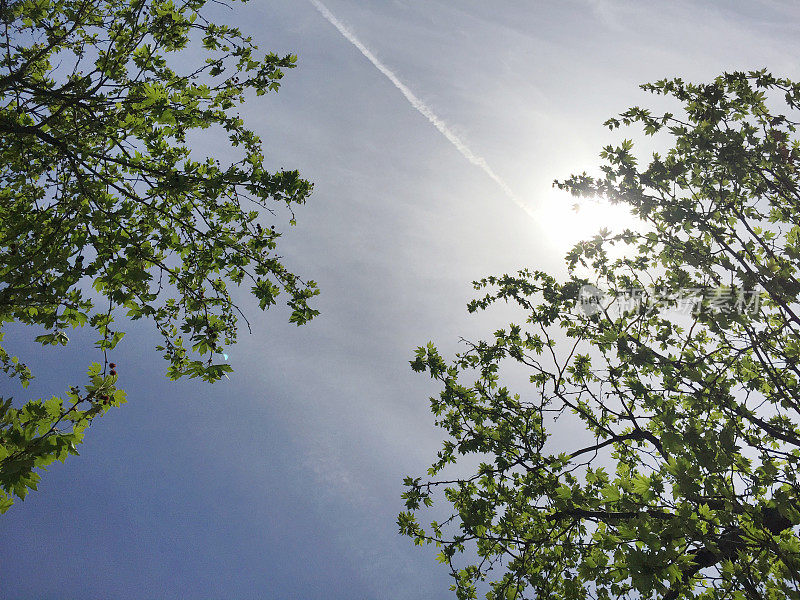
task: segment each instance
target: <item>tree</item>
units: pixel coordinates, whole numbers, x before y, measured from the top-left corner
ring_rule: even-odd
[[[709,83],[694,85],[673,78],[641,87],[676,104],[675,115],[634,107],[606,123],[612,129],[637,125],[667,149],[639,165],[630,140],[604,148],[602,176],[578,175],[554,184],[578,196],[598,196],[627,205],[643,224],[642,231],[601,232],[567,254],[567,274],[561,281],[543,272],[527,270],[475,282],[484,295],[469,303],[471,313],[502,301],[516,303],[524,321],[496,332],[489,341],[472,342],[450,362],[431,345],[418,349],[412,367],[440,381],[444,390],[430,401],[437,422],[449,435],[427,477],[407,478],[399,530],[419,543],[441,546],[440,560],[450,566],[458,598],[473,598],[485,590],[487,598],[694,598],[721,599],[800,598],[800,483],[800,304],[800,146],[795,138],[800,84],[761,72],[726,73]],[[514,394],[500,380],[508,363],[528,369],[531,382]],[[418,514],[442,499],[446,517],[423,527]]]
[[[228,286],[249,285],[262,310],[274,305],[279,294],[285,294],[293,322],[301,325],[318,314],[309,304],[317,288],[286,269],[275,249],[280,235],[273,224],[282,209],[294,225],[293,206],[304,203],[312,188],[296,171],[267,172],[260,138],[246,127],[235,110],[249,96],[277,90],[284,69],[295,67],[295,56],[258,55],[258,48],[236,28],[211,22],[203,15],[205,0],[0,0],[0,281],[0,322],[30,325],[43,345],[68,344],[67,329],[87,325],[97,330],[97,361],[90,366],[85,387],[70,386],[64,397],[30,401],[20,407],[0,397],[0,513],[37,484],[37,469],[75,453],[89,423],[126,399],[109,356],[124,334],[115,327],[115,317],[152,320],[163,338],[162,350],[171,380],[186,376],[216,381],[232,369],[222,360],[224,348],[236,341],[238,308],[232,300]],[[191,149],[201,130],[232,147],[237,156],[229,165]],[[0,346],[0,366],[25,386],[33,375],[25,365]]]

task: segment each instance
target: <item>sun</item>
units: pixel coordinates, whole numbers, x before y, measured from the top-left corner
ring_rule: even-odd
[[[616,233],[629,229],[641,231],[645,225],[623,204],[613,204],[603,199],[576,198],[567,192],[559,190],[553,190],[545,196],[543,202],[535,212],[539,224],[550,244],[558,250],[567,250],[580,241],[591,239],[603,229]]]

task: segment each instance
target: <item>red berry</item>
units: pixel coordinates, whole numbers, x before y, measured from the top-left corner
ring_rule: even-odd
[[[117,372],[113,369],[110,370],[110,375],[112,376],[116,376],[117,374]]]
[[[111,369],[115,369],[116,368],[116,364],[112,362],[112,363],[109,364],[109,365]]]

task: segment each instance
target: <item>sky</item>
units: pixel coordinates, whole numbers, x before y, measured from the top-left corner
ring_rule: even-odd
[[[726,70],[768,67],[776,75],[799,78],[800,6],[791,1],[669,2],[607,0],[520,1],[438,0],[323,0],[350,40],[308,0],[262,0],[231,10],[210,6],[216,19],[240,25],[265,50],[299,55],[298,67],[285,75],[280,92],[251,100],[241,109],[242,118],[263,138],[267,168],[296,168],[316,186],[309,203],[297,211],[297,226],[284,234],[281,251],[290,270],[320,283],[319,318],[300,328],[288,324],[288,311],[276,307],[262,314],[242,295],[252,328],[229,353],[235,374],[219,384],[167,381],[151,326],[135,323],[113,357],[130,402],[94,423],[78,456],[49,468],[37,491],[0,518],[0,597],[10,599],[124,599],[128,598],[422,600],[451,598],[450,579],[431,548],[419,548],[396,532],[404,475],[424,475],[443,439],[429,411],[428,397],[440,391],[426,376],[413,373],[408,364],[415,347],[433,340],[447,357],[458,351],[460,337],[477,340],[521,315],[502,307],[479,316],[466,313],[473,279],[529,267],[559,274],[568,245],[602,226],[619,227],[627,217],[607,207],[588,206],[574,214],[570,199],[551,190],[552,180],[585,170],[596,173],[602,146],[640,133],[610,133],[601,123],[631,105],[660,106],[636,86],[667,76],[703,82]],[[47,397],[83,380],[93,340],[78,330],[67,348],[45,350],[30,343],[30,332],[11,330],[5,341],[38,375],[28,393]]]

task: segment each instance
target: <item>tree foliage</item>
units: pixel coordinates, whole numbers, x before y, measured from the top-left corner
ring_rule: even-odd
[[[0,322],[33,326],[42,345],[68,343],[67,330],[88,324],[97,332],[97,359],[88,370],[88,386],[71,388],[64,397],[30,401],[21,408],[0,398],[0,512],[9,509],[14,494],[22,499],[40,478],[34,469],[74,453],[90,421],[125,400],[108,355],[124,335],[115,326],[115,317],[152,320],[163,338],[162,350],[172,379],[188,376],[215,382],[231,369],[221,358],[225,346],[236,342],[238,309],[232,300],[228,286],[249,285],[262,310],[272,306],[283,293],[291,310],[290,321],[302,324],[317,314],[308,302],[318,290],[285,268],[275,247],[280,236],[274,224],[282,215],[294,224],[293,206],[304,203],[312,188],[296,171],[267,172],[260,138],[246,127],[236,110],[247,97],[277,90],[284,70],[295,66],[295,56],[260,55],[251,39],[235,28],[210,22],[204,15],[206,0],[0,0]],[[199,156],[193,145],[201,131],[218,146],[231,147],[235,158],[225,165],[215,156]],[[33,375],[25,365],[0,346],[0,364],[7,375],[26,385]]]
[[[630,141],[604,148],[602,176],[576,175],[555,185],[578,196],[600,196],[628,206],[646,225],[641,231],[601,232],[567,254],[568,276],[559,280],[543,272],[527,270],[475,282],[486,293],[469,304],[469,311],[483,310],[500,301],[517,304],[523,319],[446,361],[432,344],[418,349],[412,368],[430,373],[444,388],[431,402],[436,421],[449,436],[426,478],[406,478],[406,511],[399,516],[400,530],[420,544],[434,543],[441,548],[440,560],[451,567],[458,598],[563,598],[689,598],[722,599],[800,598],[800,483],[800,303],[800,145],[796,139],[800,84],[762,72],[728,73],[702,85],[674,79],[641,86],[677,105],[673,115],[635,107],[606,123],[612,129],[638,125],[668,150],[639,164]],[[502,384],[504,364],[519,364],[529,371],[530,382],[515,392]],[[423,527],[418,514],[440,501],[446,517]]]

